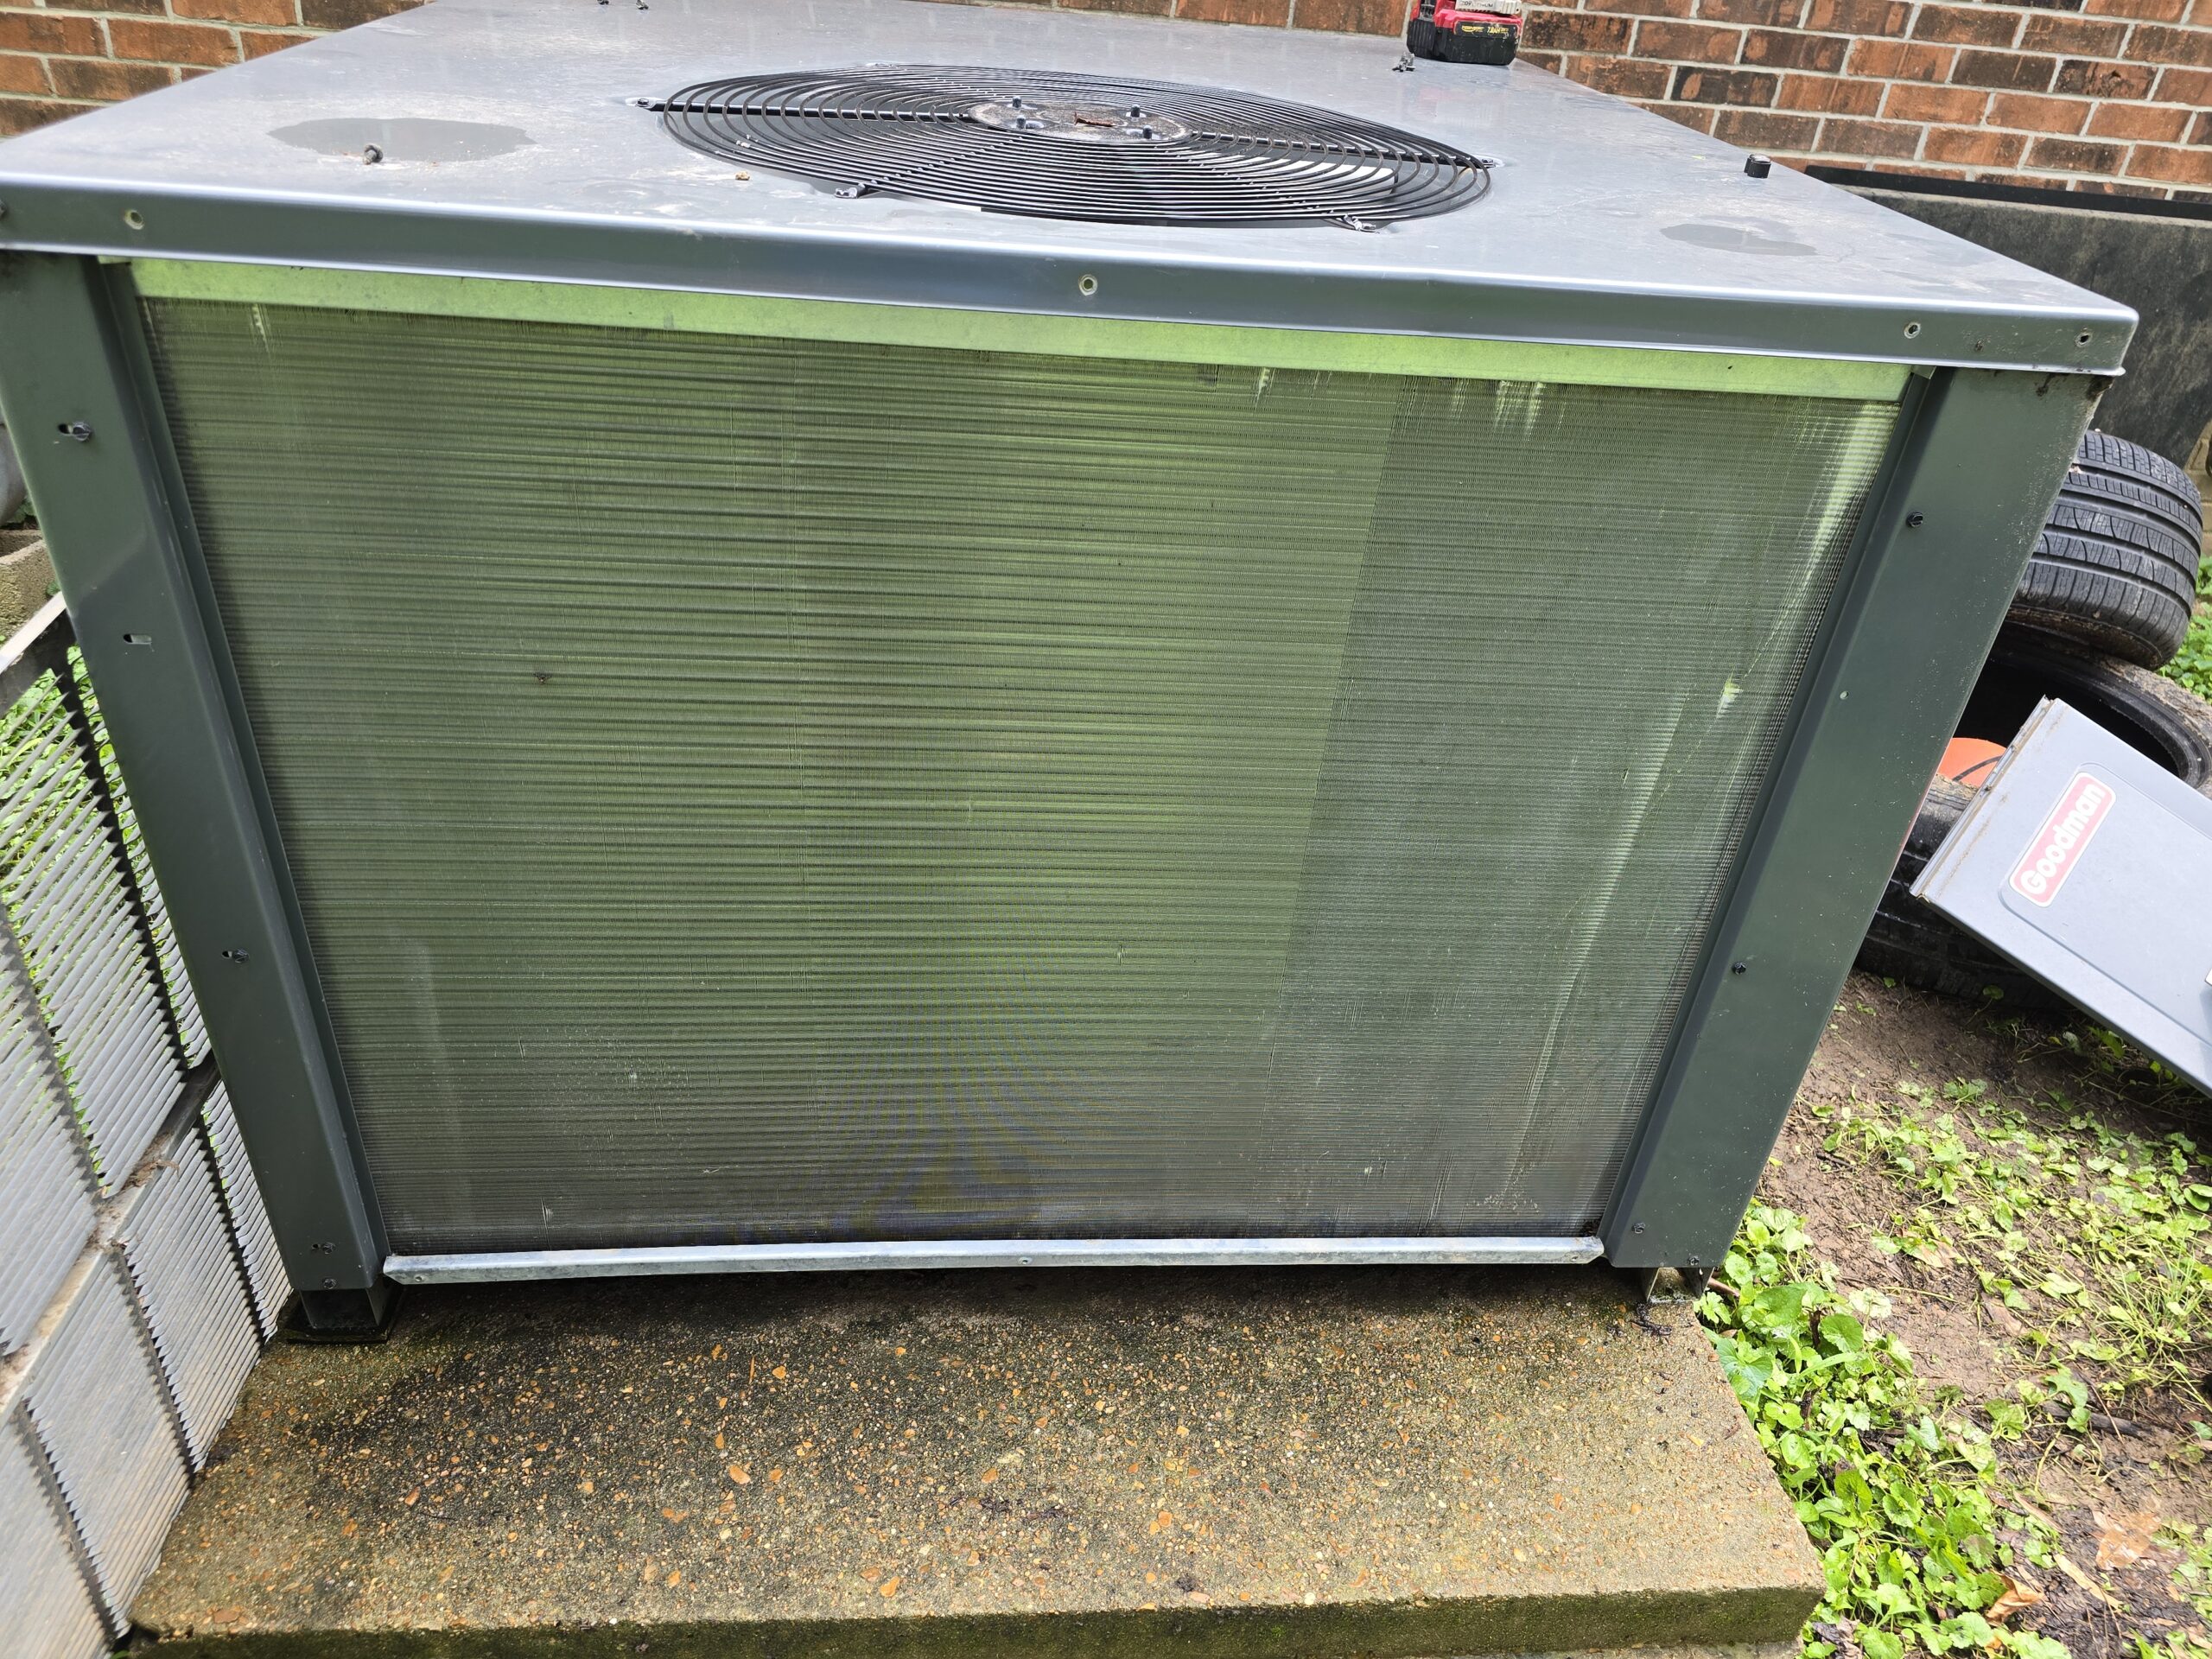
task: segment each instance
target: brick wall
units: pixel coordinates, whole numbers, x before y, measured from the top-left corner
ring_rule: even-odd
[[[2080,0],[2052,7],[1929,0],[1577,0],[1576,5],[1530,5],[1523,55],[1541,67],[1637,101],[1681,123],[1791,162],[2212,202],[2212,0]],[[0,0],[0,133],[14,132],[401,9],[414,0]],[[1072,7],[1382,35],[1397,32],[1402,0],[1058,0]]]
[[[2212,201],[2212,0],[2085,0],[2066,8],[1917,0],[1581,0],[1580,6],[1531,9],[1523,52],[1540,64],[1731,142],[1791,161],[2031,186]]]

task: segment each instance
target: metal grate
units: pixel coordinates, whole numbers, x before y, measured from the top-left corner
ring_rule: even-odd
[[[25,1402],[33,1427],[56,1473],[109,1610],[119,1617],[155,1564],[170,1519],[183,1502],[188,1478],[176,1431],[133,1306],[107,1257],[86,1282],[26,1384]]]
[[[80,652],[71,652],[72,679],[86,726],[82,734],[99,766],[99,778],[113,817],[113,838],[119,842],[128,862],[130,880],[143,908],[146,932],[156,956],[182,1053],[188,1065],[205,1059],[210,1049],[203,1020],[187,974],[162,896],[155,879],[133,807],[124,788],[92,685]]]
[[[242,1137],[224,1086],[217,1084],[202,1109],[205,1132],[224,1206],[227,1211],[251,1295],[254,1320],[264,1341],[274,1337],[283,1308],[292,1293],[273,1230],[246,1157]]]
[[[73,1107],[90,1141],[103,1192],[111,1192],[143,1154],[181,1087],[184,1069],[155,953],[142,924],[137,874],[130,861],[68,657],[66,630],[42,643],[52,661],[8,710],[0,758],[0,899],[67,1081]]]
[[[219,1195],[205,1146],[194,1136],[179,1145],[169,1165],[156,1175],[120,1237],[122,1254],[144,1310],[159,1364],[180,1416],[193,1469],[200,1470],[259,1351],[260,1337],[237,1255],[227,1233]]]
[[[0,964],[10,982],[0,1003],[0,1354],[22,1346],[93,1228],[92,1195],[88,1165],[70,1116],[65,1087],[48,1033],[34,1014],[35,1007],[12,938],[0,938]]]
[[[40,1452],[20,1414],[0,1423],[0,1644],[9,1655],[28,1659],[86,1659],[109,1650],[108,1632],[87,1589]]]
[[[36,1659],[92,1659],[112,1645],[185,1491],[187,1466],[203,1467],[288,1291],[272,1234],[207,1048],[203,1027],[65,609],[54,600],[0,650],[0,1652]]]
[[[817,181],[849,198],[878,192],[1029,216],[1121,222],[1246,224],[1320,220],[1362,227],[1446,212],[1479,198],[1489,184],[1483,159],[1398,129],[1286,101],[1179,83],[997,68],[872,64],[850,70],[761,74],[704,82],[645,105],[661,113],[665,129],[686,146],[726,161],[773,168]]]

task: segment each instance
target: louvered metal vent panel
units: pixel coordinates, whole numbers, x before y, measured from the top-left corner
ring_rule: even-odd
[[[157,372],[387,1223],[401,1250],[773,1239],[1586,1231],[1603,1204],[1659,1061],[1895,412],[1889,404],[1048,358],[149,300]]]
[[[40,1470],[23,1421],[19,1415],[0,1421],[0,1649],[14,1659],[90,1659],[110,1651],[108,1636],[79,1572],[64,1519]]]
[[[92,1145],[105,1190],[111,1190],[140,1158],[182,1083],[162,992],[134,916],[102,789],[51,673],[19,700],[8,716],[0,789],[8,831],[0,849],[0,891],[70,1086],[73,1106]]]
[[[119,1617],[156,1564],[166,1530],[186,1495],[187,1474],[162,1387],[126,1296],[116,1260],[104,1256],[34,1365],[23,1395],[31,1424],[48,1455],[86,1547],[107,1608]]]
[[[120,1238],[123,1255],[143,1308],[159,1363],[179,1409],[193,1468],[201,1469],[260,1351],[260,1337],[225,1223],[205,1145],[195,1135],[184,1140],[142,1198]]]
[[[23,1344],[93,1228],[91,1178],[50,1050],[10,940],[0,938],[0,1354],[12,1351]]]
[[[208,1053],[208,1039],[162,893],[155,879],[138,823],[113,754],[96,695],[80,654],[71,652],[72,670],[87,715],[99,759],[114,809],[117,824],[145,908],[148,930],[156,951],[162,985],[168,1000],[178,1037],[189,1064],[196,1064]]]
[[[237,1249],[250,1281],[253,1317],[264,1340],[273,1338],[290,1288],[274,1232],[245,1153],[243,1140],[225,1087],[218,1083],[203,1107],[203,1116],[218,1181],[236,1234]]]

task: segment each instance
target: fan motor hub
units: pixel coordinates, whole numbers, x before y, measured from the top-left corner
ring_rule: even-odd
[[[1118,146],[1138,146],[1179,142],[1190,137],[1188,125],[1134,104],[1118,105],[1017,97],[975,105],[969,113],[976,123],[1003,131],[1076,143]]]

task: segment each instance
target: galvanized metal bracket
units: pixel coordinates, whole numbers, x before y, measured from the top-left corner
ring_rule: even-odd
[[[386,1247],[302,925],[164,428],[152,410],[151,379],[125,275],[78,257],[13,253],[0,258],[0,397],[33,489],[79,642],[95,683],[108,692],[103,711],[293,1283],[313,1291],[376,1291]]]

